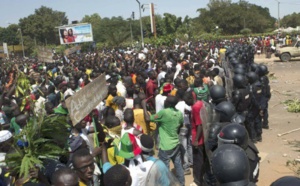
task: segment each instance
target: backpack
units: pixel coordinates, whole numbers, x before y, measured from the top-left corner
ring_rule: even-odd
[[[203,87],[198,87],[193,89],[195,94],[196,94],[196,99],[198,100],[202,100],[207,102],[208,101],[208,97],[209,93],[208,90],[208,86],[205,84],[203,84]]]

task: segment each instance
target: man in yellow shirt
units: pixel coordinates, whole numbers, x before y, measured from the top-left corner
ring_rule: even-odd
[[[108,141],[111,139],[113,139],[112,144],[114,145],[111,147],[107,148],[107,153],[109,162],[113,165],[119,164],[123,164],[125,159],[117,155],[118,151],[118,149],[121,133],[122,128],[120,122],[120,120],[115,116],[108,116],[105,121],[105,127],[107,128],[106,135],[106,141]]]
[[[144,134],[150,134],[150,132],[155,130],[156,128],[156,124],[153,122],[147,123],[145,120],[144,115],[144,111],[141,106],[141,101],[143,101],[139,98],[135,98],[134,101],[134,111],[133,109],[134,115],[134,119],[135,119],[134,123],[138,125],[142,128]],[[151,113],[149,112],[148,112],[149,114]],[[150,126],[147,126],[148,125]]]
[[[110,84],[108,88],[108,94],[109,94],[106,100],[106,106],[112,107],[115,111],[118,109],[118,105],[113,102],[113,98],[116,96],[120,96],[119,92],[118,94],[117,91],[116,85]]]

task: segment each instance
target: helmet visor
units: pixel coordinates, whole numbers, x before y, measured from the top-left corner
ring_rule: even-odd
[[[235,144],[235,140],[225,139],[223,139],[222,136],[221,138],[219,134],[217,135],[218,139],[218,147],[222,146],[224,144]]]

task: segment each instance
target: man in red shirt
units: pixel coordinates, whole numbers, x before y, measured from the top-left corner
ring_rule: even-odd
[[[148,72],[148,75],[149,79],[146,85],[146,94],[147,98],[150,102],[152,107],[155,108],[155,92],[158,87],[156,81],[155,82],[156,76],[156,72],[152,70]]]
[[[194,183],[195,183],[199,186],[201,186],[204,182],[203,178],[205,170],[204,167],[205,154],[204,143],[204,138],[203,134],[202,121],[200,117],[200,110],[204,107],[203,102],[199,100],[195,100],[191,91],[185,93],[184,98],[184,102],[185,100],[186,104],[192,107],[191,115],[192,131],[192,143],[193,149],[192,147],[193,155],[193,173]]]

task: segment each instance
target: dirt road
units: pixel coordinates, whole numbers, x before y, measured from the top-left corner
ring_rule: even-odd
[[[300,158],[299,148],[294,147],[295,142],[300,141],[300,130],[293,133],[278,137],[277,134],[292,130],[300,127],[300,113],[288,113],[283,102],[289,99],[300,98],[300,61],[293,60],[285,63],[279,62],[278,58],[266,59],[258,57],[255,61],[260,62],[264,62],[268,67],[270,72],[275,74],[275,78],[270,78],[270,82],[272,93],[272,97],[269,103],[269,120],[270,130],[263,130],[263,140],[261,143],[257,143],[257,147],[259,148],[262,159],[260,167],[260,176],[258,186],[266,186],[268,185],[278,178],[287,175],[294,175],[293,171],[286,166],[287,161],[297,159],[295,158]]]

